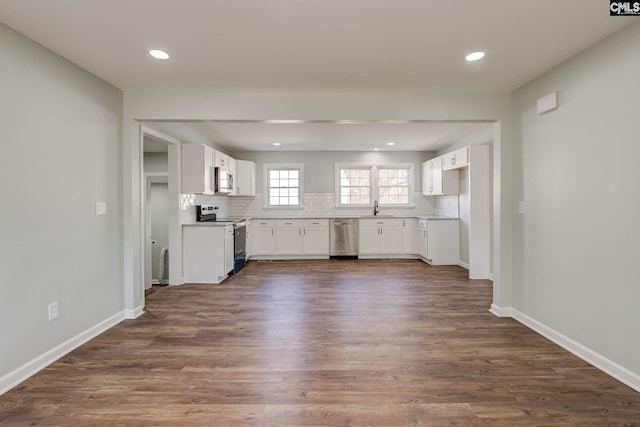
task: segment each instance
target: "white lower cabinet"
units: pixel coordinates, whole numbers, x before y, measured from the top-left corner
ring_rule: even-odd
[[[367,218],[359,220],[359,256],[376,255],[376,256],[385,255],[398,255],[403,253],[403,220],[398,218],[386,219],[381,219]]]
[[[185,283],[219,283],[224,280],[233,268],[233,247],[234,231],[232,226],[185,226],[183,230],[183,274]]]
[[[308,219],[303,221],[303,254],[306,255],[329,256],[329,221],[326,219]]]
[[[262,259],[313,258],[327,258],[329,254],[329,223],[327,219],[293,219],[261,220],[252,220],[252,258]]]
[[[414,255],[418,253],[418,218],[402,218],[403,237],[402,244],[403,248],[402,253],[409,255]]]
[[[303,251],[303,239],[301,230],[302,226],[302,220],[276,220],[276,255],[300,255]]]
[[[459,262],[459,219],[433,220],[429,220],[421,219],[419,223],[419,248],[418,253],[425,261],[432,265],[457,265]]]
[[[266,255],[272,255],[276,253],[275,220],[253,220],[251,233],[252,237],[251,241],[252,247],[251,251],[252,257]]]
[[[224,266],[224,270],[227,274],[233,270],[234,266],[234,245],[235,237],[234,230],[233,226],[225,226],[224,251],[224,260],[225,258]]]

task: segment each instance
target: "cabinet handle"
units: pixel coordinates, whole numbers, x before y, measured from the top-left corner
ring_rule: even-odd
[[[274,234],[274,229],[270,230],[272,231],[272,237]]]
[[[304,234],[306,237],[306,229],[304,229]]]
[[[301,229],[299,229],[299,237],[301,234]]]

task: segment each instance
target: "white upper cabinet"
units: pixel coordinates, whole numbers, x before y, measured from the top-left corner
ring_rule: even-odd
[[[454,170],[448,171],[443,171],[443,156],[440,156],[422,163],[422,195],[434,195],[459,194],[459,181],[458,172]]]
[[[218,151],[215,151],[215,155],[214,164],[215,167],[219,167],[227,169],[231,169],[231,157],[225,154]]]
[[[231,195],[240,196],[256,196],[255,173],[256,166],[254,161],[236,160],[235,163],[236,164],[234,177],[235,181],[235,192]]]
[[[182,144],[182,192],[188,194],[214,194],[213,176],[214,157],[215,150],[205,145],[199,144]]]
[[[462,168],[469,166],[469,148],[468,146],[443,155],[443,169],[444,171]]]

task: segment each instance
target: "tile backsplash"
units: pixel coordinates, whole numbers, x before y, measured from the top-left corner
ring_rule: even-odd
[[[195,205],[207,204],[217,206],[219,217],[275,218],[280,217],[309,217],[314,216],[323,217],[330,216],[334,217],[367,215],[372,213],[372,208],[346,208],[336,207],[334,201],[334,193],[304,193],[304,204],[302,208],[281,209],[264,207],[264,197],[262,193],[258,193],[255,197],[238,197],[185,194],[181,194],[181,223],[192,223],[196,221]],[[420,193],[414,193],[414,207],[408,208],[395,208],[381,207],[381,215],[407,215],[411,216],[434,215],[458,217],[458,196],[424,196]]]

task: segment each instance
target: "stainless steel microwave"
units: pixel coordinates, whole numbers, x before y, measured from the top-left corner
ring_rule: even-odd
[[[233,189],[233,174],[228,169],[220,167],[214,167],[214,192],[217,194],[230,194]]]

